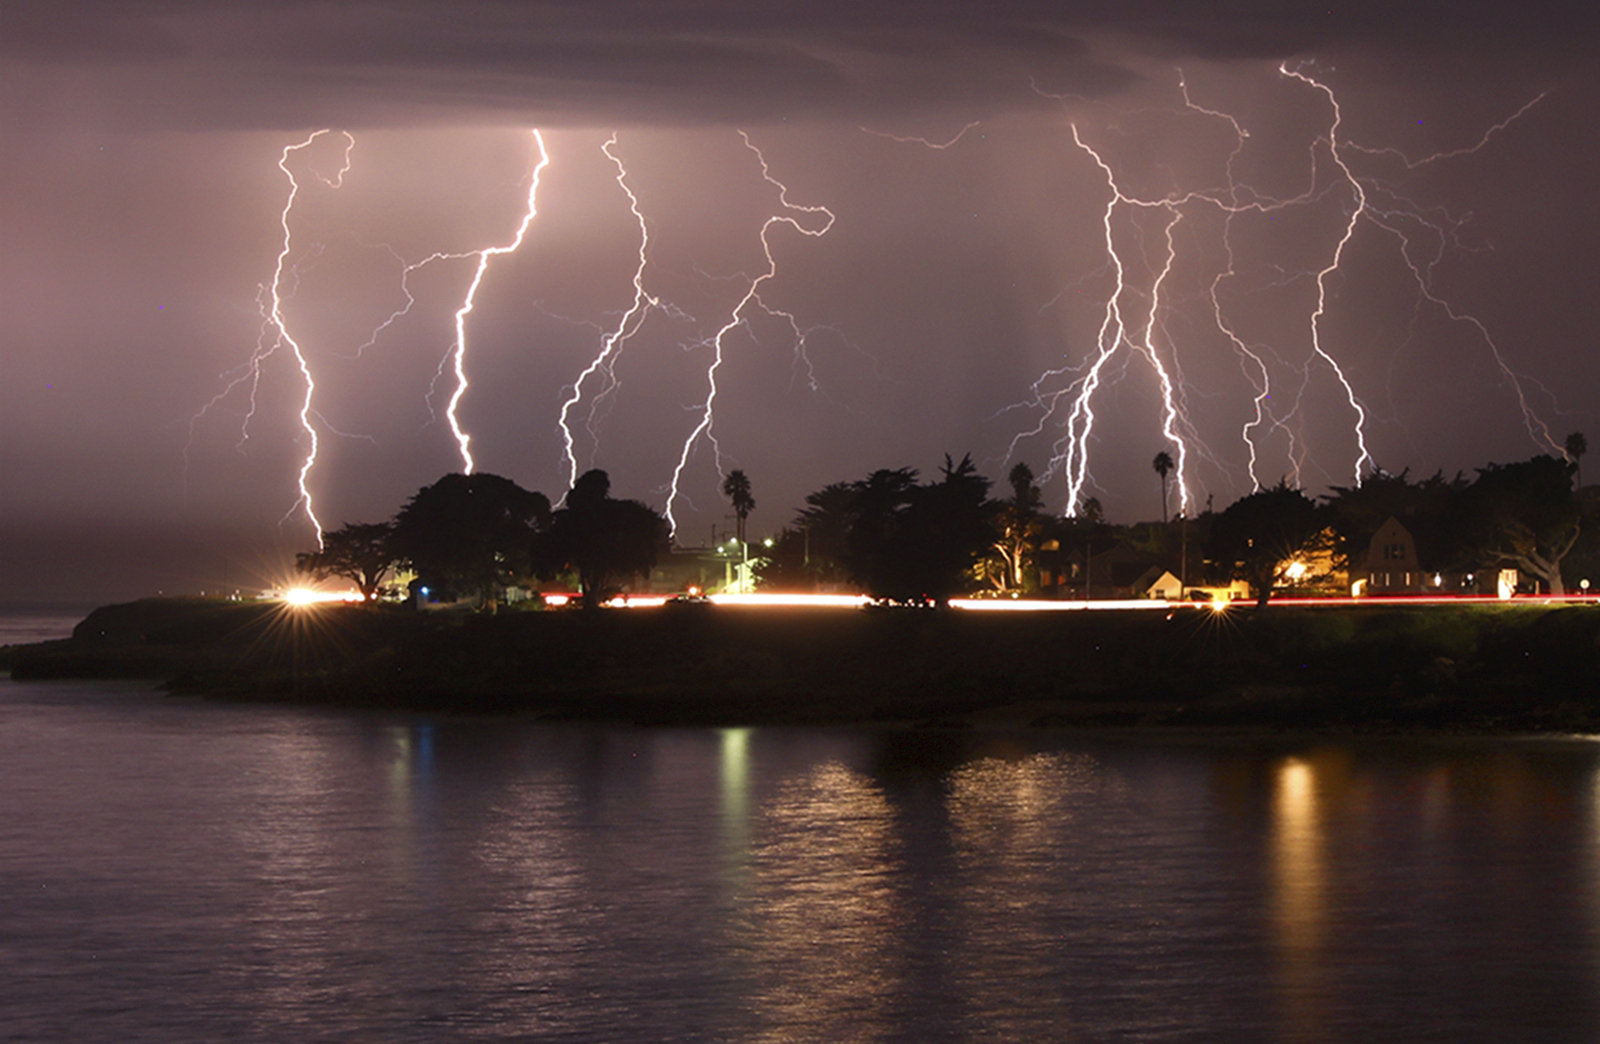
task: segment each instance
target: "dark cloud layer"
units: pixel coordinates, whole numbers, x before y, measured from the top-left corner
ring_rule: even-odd
[[[69,79],[98,93],[98,119],[119,126],[288,127],[316,121],[376,125],[457,115],[549,122],[691,124],[807,118],[861,118],[948,109],[975,118],[1026,99],[1029,78],[1046,81],[1053,93],[1103,97],[1141,76],[1138,59],[1261,59],[1359,47],[1414,55],[1449,53],[1454,61],[1496,61],[1532,53],[1556,69],[1582,57],[1598,21],[1589,5],[1534,5],[1508,15],[1503,5],[1482,3],[1287,3],[1253,0],[1203,4],[1166,0],[1110,4],[1091,0],[1002,0],[998,2],[746,3],[579,0],[566,3],[501,0],[253,3],[156,0],[22,2],[0,6],[0,54],[20,88],[54,94]],[[11,119],[71,119],[82,95],[66,90],[62,105],[47,97],[7,98]]]

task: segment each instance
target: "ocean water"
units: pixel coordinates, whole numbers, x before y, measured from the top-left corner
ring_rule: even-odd
[[[1587,741],[1122,740],[1020,732],[592,728],[201,703],[130,685],[0,682],[0,1040],[45,1042],[518,1041],[1591,1041],[1600,1038],[1600,746]]]
[[[82,621],[94,607],[85,605],[37,604],[14,605],[0,604],[0,647],[17,644],[26,644],[68,638],[76,624]]]

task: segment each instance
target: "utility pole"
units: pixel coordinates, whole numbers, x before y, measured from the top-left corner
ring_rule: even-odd
[[[1181,514],[1179,518],[1181,529],[1181,567],[1180,586],[1181,592],[1180,597],[1186,597],[1187,575],[1187,516]]]

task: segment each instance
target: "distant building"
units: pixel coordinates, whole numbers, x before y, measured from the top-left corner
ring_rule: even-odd
[[[1038,556],[1041,595],[1071,600],[1126,599],[1169,596],[1152,594],[1151,587],[1159,583],[1163,591],[1171,590],[1174,597],[1181,597],[1181,586],[1172,570],[1177,563],[1167,563],[1157,556],[1139,551],[1125,541],[1120,540],[1087,554],[1087,548],[1062,549],[1057,541],[1049,541],[1042,545]],[[1169,581],[1161,581],[1163,576],[1171,577]]]
[[[755,570],[761,560],[759,546],[747,552],[732,539],[723,543],[707,547],[675,547],[659,557],[645,585],[634,587],[635,592],[647,590],[654,593],[675,593],[693,590],[702,593],[747,593],[756,590]]]
[[[1360,577],[1353,578],[1353,587],[1364,579],[1365,583],[1354,593],[1371,595],[1420,594],[1437,585],[1430,583],[1434,574],[1425,574],[1422,569],[1414,537],[1396,518],[1390,517],[1376,531],[1370,541]]]
[[[675,547],[659,556],[648,580],[648,591],[655,593],[678,593],[693,589],[703,592],[720,588],[724,582],[724,562],[714,549],[699,547],[688,548]]]
[[[1411,532],[1394,517],[1390,517],[1372,536],[1362,566],[1351,571],[1351,593],[1355,596],[1390,596],[1494,593],[1508,599],[1517,589],[1520,577],[1511,563],[1501,563],[1470,572],[1437,568],[1439,563],[1429,561],[1429,548],[1419,548]]]
[[[1249,585],[1245,580],[1234,579],[1226,585],[1187,585],[1186,594],[1188,600],[1218,604],[1249,600],[1251,596]]]
[[[1141,598],[1174,601],[1182,600],[1185,596],[1184,584],[1171,571],[1152,566],[1138,581],[1135,588],[1137,596]]]

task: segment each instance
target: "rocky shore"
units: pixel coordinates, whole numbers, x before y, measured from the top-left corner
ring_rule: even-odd
[[[1600,610],[1590,606],[1507,605],[1235,608],[1009,614],[950,611],[738,608],[698,604],[626,611],[525,611],[489,615],[424,614],[387,608],[154,599],[98,609],[67,640],[0,649],[0,666],[17,678],[151,678],[177,695],[655,725],[903,723],[954,727],[996,725],[1498,732],[1600,732]]]

